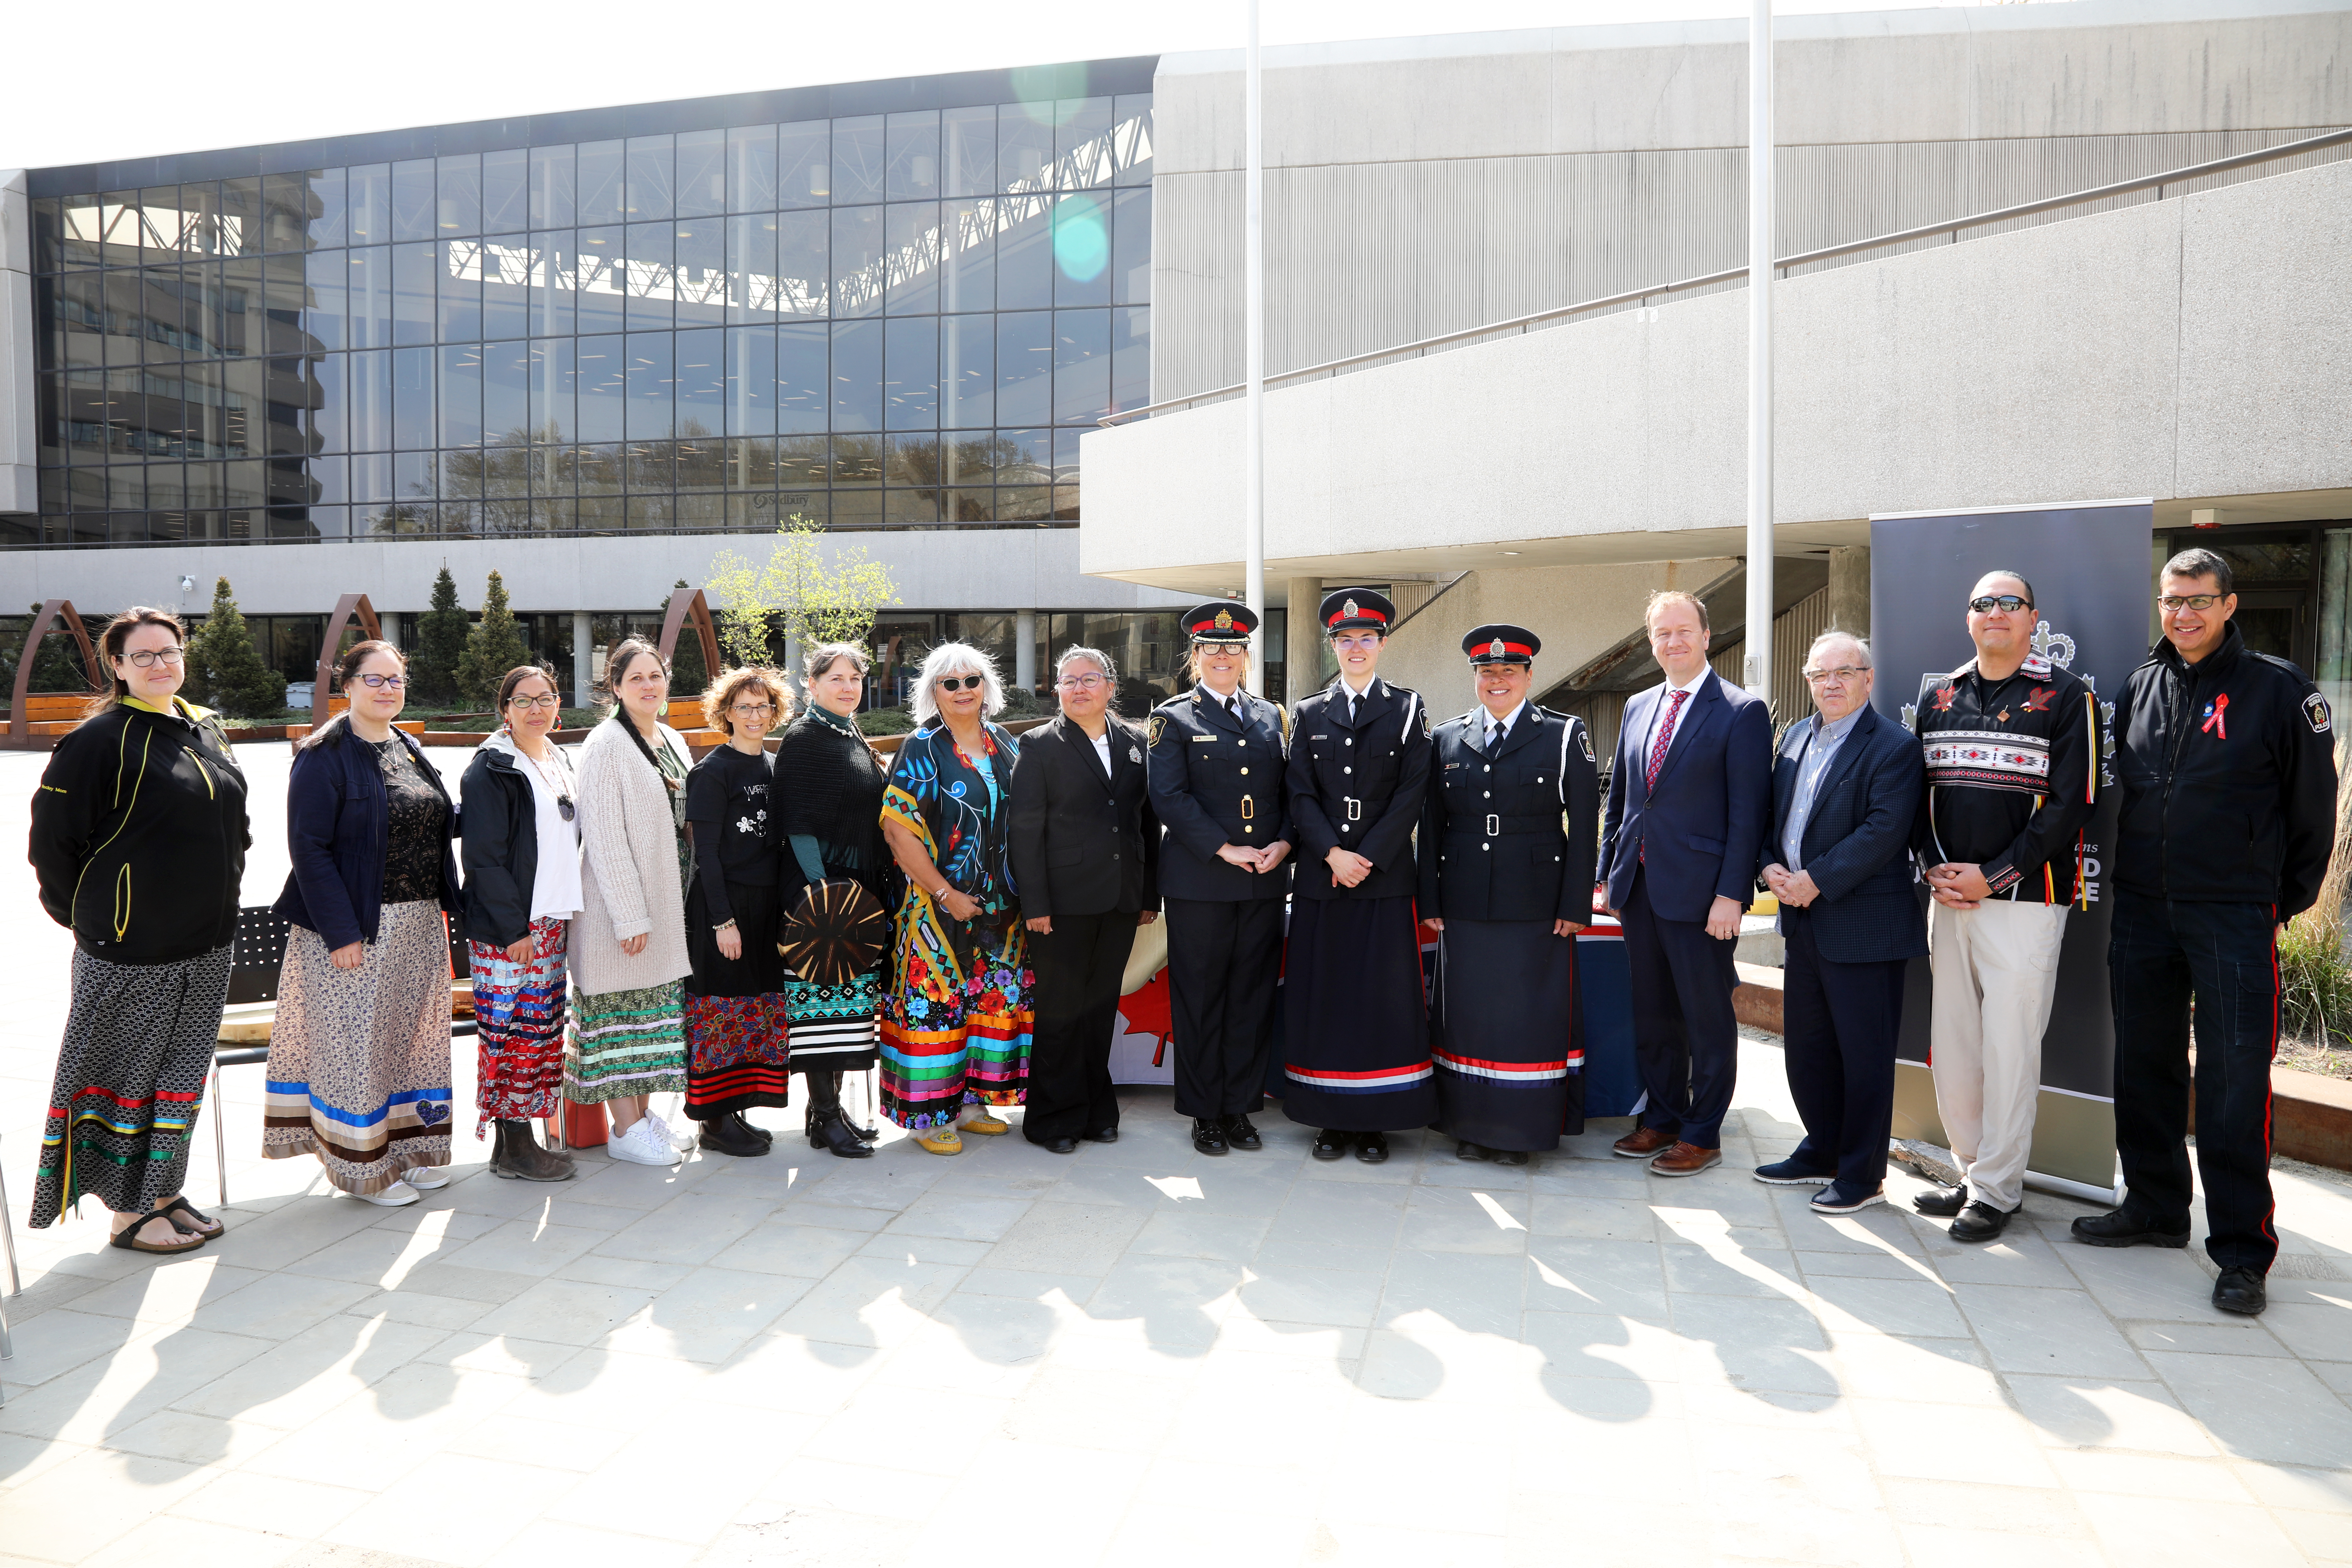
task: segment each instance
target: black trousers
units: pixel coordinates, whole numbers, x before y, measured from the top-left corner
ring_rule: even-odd
[[[1806,1134],[1790,1159],[1815,1172],[1833,1172],[1841,1184],[1859,1195],[1884,1186],[1907,960],[1843,963],[1825,959],[1819,952],[1810,910],[1783,905],[1780,915],[1784,942],[1784,1058],[1790,1091]]]
[[[1646,889],[1646,872],[1638,870],[1621,918],[1625,941],[1637,1060],[1647,1098],[1641,1121],[1704,1149],[1720,1147],[1720,1129],[1735,1091],[1738,1028],[1733,1006],[1735,942],[1710,938],[1703,921],[1669,921],[1655,914]]]
[[[2280,988],[2275,956],[2274,905],[2167,900],[2118,889],[2115,894],[2109,959],[2116,1047],[2115,1075],[2116,1141],[2127,1192],[2125,1208],[2166,1231],[2188,1229],[2194,1193],[2185,1140],[2191,1084],[2188,1057],[2193,997],[2196,1057],[2194,1084],[2198,1171],[2203,1181],[2210,1258],[2221,1268],[2244,1267],[2266,1274],[2278,1250],[2268,1164],[2271,1149],[2271,1070],[2276,1047]]]
[[[1283,962],[1283,900],[1203,900],[1165,899],[1168,932],[1171,1025],[1174,1052],[1174,1108],[1182,1116],[1208,1118],[1250,1113],[1261,1109],[1272,1047],[1276,988]]]
[[[1131,911],[1055,916],[1051,933],[1027,932],[1027,952],[1034,974],[1033,1040],[1023,1131],[1030,1142],[1041,1142],[1117,1126],[1120,1116],[1108,1062],[1122,975],[1134,942],[1138,914]]]

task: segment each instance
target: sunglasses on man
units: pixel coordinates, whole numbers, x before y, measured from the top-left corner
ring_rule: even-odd
[[[1969,601],[1969,608],[1978,614],[1990,613],[1997,609],[2006,613],[2015,613],[2021,610],[2033,607],[2032,600],[2015,595],[1979,596]]]

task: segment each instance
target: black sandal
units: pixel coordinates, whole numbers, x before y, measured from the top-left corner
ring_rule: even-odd
[[[209,1239],[216,1237],[225,1232],[225,1225],[196,1208],[182,1194],[161,1205],[157,1212],[167,1215],[184,1214],[193,1225],[181,1225],[177,1219],[173,1222],[177,1229]]]
[[[193,1250],[202,1246],[207,1238],[199,1233],[182,1231],[172,1220],[169,1209],[158,1208],[136,1220],[110,1237],[109,1246],[115,1248],[153,1254],[177,1254]],[[163,1219],[177,1234],[189,1237],[183,1244],[175,1246],[159,1246],[140,1240],[139,1234],[146,1224],[154,1219]]]

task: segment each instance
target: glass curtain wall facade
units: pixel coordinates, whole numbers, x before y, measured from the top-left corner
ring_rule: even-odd
[[[843,529],[1073,525],[1079,512],[1077,437],[1106,413],[1149,402],[1151,107],[1149,93],[1097,93],[535,142],[525,124],[510,146],[123,189],[70,189],[72,171],[43,171],[33,187],[41,516],[7,542],[56,545],[769,530],[792,515]]]

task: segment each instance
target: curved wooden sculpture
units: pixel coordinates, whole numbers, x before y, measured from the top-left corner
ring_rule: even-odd
[[[315,673],[311,710],[314,722],[322,722],[329,711],[329,700],[342,634],[355,620],[366,641],[382,637],[380,620],[366,594],[342,595],[331,615],[323,637]]]
[[[6,749],[33,749],[38,737],[34,734],[32,715],[29,710],[30,682],[41,638],[52,631],[68,633],[75,638],[86,670],[95,681],[98,668],[93,646],[82,620],[68,599],[55,599],[45,602],[36,613],[17,660],[5,742],[0,742]],[[103,689],[93,685],[90,696]]]
[[[665,665],[674,668],[675,645],[685,623],[690,618],[698,635],[706,671],[714,677],[722,668],[715,626],[702,589],[676,590],[670,597],[657,650]]]

